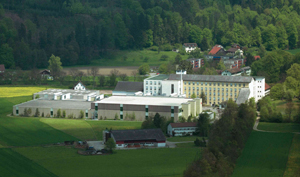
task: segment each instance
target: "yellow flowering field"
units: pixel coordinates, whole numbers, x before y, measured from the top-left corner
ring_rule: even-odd
[[[47,89],[44,87],[0,87],[0,97],[15,97],[24,96],[33,95],[31,94]]]

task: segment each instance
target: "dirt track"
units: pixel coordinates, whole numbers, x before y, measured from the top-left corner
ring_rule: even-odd
[[[127,74],[128,76],[132,75],[133,70],[134,71],[137,71],[138,67],[136,66],[130,66],[124,67],[120,66],[117,66],[113,67],[96,67],[99,68],[99,75],[109,75],[111,71],[112,70],[116,69],[119,70],[120,74]],[[79,70],[84,72],[86,75],[88,72],[88,70],[92,67],[73,67],[69,68],[63,68],[63,71],[67,72],[68,75],[69,73],[69,71],[75,68]]]

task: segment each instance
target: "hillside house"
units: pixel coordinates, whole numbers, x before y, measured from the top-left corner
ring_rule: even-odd
[[[199,59],[193,58],[188,59],[186,60],[189,61],[191,64],[193,68],[199,68],[204,65],[204,59],[200,58]]]
[[[271,88],[266,82],[265,84],[265,95],[269,95],[270,93]]]
[[[72,88],[75,90],[87,90],[85,85],[80,81]]]
[[[42,78],[49,80],[53,80],[53,76],[52,78],[50,70],[44,69],[46,70],[41,71],[40,74]]]
[[[185,43],[184,42],[183,47],[187,53],[192,51],[196,49],[197,48],[198,48],[197,44],[195,43]]]
[[[0,74],[3,74],[5,72],[5,68],[4,64],[0,64]]]
[[[226,53],[224,47],[221,45],[215,45],[212,49],[208,54],[211,55],[221,55]]]
[[[183,136],[190,135],[190,136],[194,134],[192,133],[195,133],[197,129],[197,123],[195,122],[187,122],[183,123],[170,123],[167,128],[167,133],[171,136]]]

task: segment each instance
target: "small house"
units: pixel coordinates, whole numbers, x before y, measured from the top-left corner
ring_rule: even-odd
[[[74,86],[74,88],[72,89],[77,90],[87,90],[85,85],[80,81]]]
[[[0,74],[5,72],[5,68],[4,64],[0,64]]]
[[[114,130],[110,131],[110,135],[107,137],[111,137],[115,142],[117,148],[129,148],[150,147],[165,147],[166,145],[166,139],[161,129],[136,129],[134,130]],[[107,140],[109,138],[106,138],[106,142]]]
[[[183,48],[184,48],[186,52],[190,52],[196,49],[197,47],[198,49],[198,47],[196,43],[185,43],[183,44]]]
[[[52,78],[50,70],[44,69],[46,70],[41,71],[40,74],[42,78],[49,80],[53,80],[53,76]]]
[[[216,55],[225,54],[225,50],[223,46],[221,45],[215,45],[209,53],[209,55]]]
[[[195,133],[197,129],[197,123],[195,122],[188,122],[184,123],[170,123],[167,128],[167,133],[171,136],[178,136],[193,135],[194,131]]]

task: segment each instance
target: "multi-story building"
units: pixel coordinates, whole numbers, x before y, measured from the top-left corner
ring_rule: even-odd
[[[249,94],[246,99],[254,97],[256,102],[265,95],[265,81],[264,77],[237,76],[231,77],[232,76],[209,75],[199,75],[177,74],[173,74],[169,75],[160,75],[149,78],[144,80],[144,87],[147,95],[147,86],[149,94],[152,83],[152,94],[154,89],[153,82],[155,81],[160,83],[159,95],[166,96],[175,96],[191,98],[194,93],[196,97],[200,97],[202,91],[206,96],[208,101],[204,104],[219,104],[230,99],[237,101],[240,92],[243,87]]]
[[[196,49],[198,47],[196,43],[185,43],[184,42],[183,47],[187,53],[192,51]]]
[[[191,58],[192,59],[188,59],[186,60],[192,63],[190,64],[194,67],[192,68],[199,68],[204,65],[204,59],[200,58],[199,59]]]

